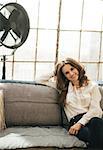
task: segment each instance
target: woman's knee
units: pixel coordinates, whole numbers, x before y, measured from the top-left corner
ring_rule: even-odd
[[[88,125],[90,131],[92,135],[98,136],[97,135],[103,138],[103,119],[96,117],[95,117],[91,119]]]
[[[103,119],[97,117],[93,117],[89,122],[89,125],[93,127],[100,126],[102,126],[103,124]]]
[[[96,117],[95,117],[91,119],[88,125],[90,132],[90,147],[93,147],[98,148],[100,148],[98,147],[103,148],[103,119]]]
[[[81,140],[86,141],[84,142],[89,142],[90,137],[90,133],[88,127],[83,127],[83,129],[82,127],[76,136]]]

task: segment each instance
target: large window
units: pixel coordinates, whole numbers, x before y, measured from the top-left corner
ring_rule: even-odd
[[[88,74],[91,79],[96,80],[103,80],[103,0],[31,0],[27,1],[23,0],[3,0],[2,5],[11,2],[16,2],[20,4],[25,8],[28,13],[30,21],[30,28],[29,35],[25,43],[21,47],[17,49],[14,55],[8,56],[6,58],[6,79],[25,80],[34,80],[39,79],[41,75],[44,75],[54,70],[55,63],[59,60],[63,59],[67,57],[71,57],[76,59],[83,63]],[[2,66],[4,62],[0,61],[0,78],[2,78]],[[3,49],[3,51],[11,51],[2,46],[1,45],[0,49],[0,53]]]

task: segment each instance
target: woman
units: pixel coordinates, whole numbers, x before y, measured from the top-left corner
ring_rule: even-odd
[[[102,111],[100,107],[101,94],[100,93],[97,84],[89,80],[85,73],[85,71],[82,65],[73,59],[72,58],[68,58],[64,61],[60,62],[56,65],[56,68],[54,73],[56,84],[56,88],[59,90],[60,94],[60,103],[61,103],[63,107],[68,120],[69,122],[70,120],[70,125],[68,128],[68,132],[69,134],[77,136],[79,139],[85,141],[88,145],[88,147],[92,147],[93,149],[97,148],[98,149],[103,149],[103,120],[101,119],[102,117]]]

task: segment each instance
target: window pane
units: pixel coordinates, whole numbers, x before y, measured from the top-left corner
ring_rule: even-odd
[[[6,61],[10,61],[13,62],[13,55],[9,55],[11,56],[6,56]]]
[[[56,58],[59,60],[63,59],[67,57],[71,57],[78,60],[80,56],[80,61],[85,63],[86,61],[87,65],[86,66],[88,74],[92,79],[96,79],[99,74],[99,78],[103,80],[103,34],[103,33],[101,37],[101,30],[103,31],[103,0],[45,0],[31,0],[27,1],[23,0],[1,0],[0,3],[7,4],[5,3],[15,2],[22,5],[27,12],[29,16],[30,22],[30,32],[25,43],[17,49],[13,58],[12,54],[13,50],[0,45],[0,55],[9,55],[6,58],[6,79],[27,80],[34,80],[35,74],[36,74],[36,78],[40,78],[40,76],[47,74],[54,70],[54,63]],[[5,40],[6,44],[15,44],[10,34]],[[57,41],[57,31],[59,31],[58,24],[59,18],[60,17],[60,24],[59,41]],[[2,79],[2,67],[3,63],[0,59],[0,71],[1,69],[0,75]],[[59,17],[59,11],[60,5],[61,3],[61,12]],[[1,37],[4,31],[0,31],[0,37]],[[58,53],[56,53],[56,48],[58,45]],[[37,63],[36,68],[35,68],[34,63]],[[98,73],[98,66],[100,67],[99,69],[100,73]],[[6,16],[8,16],[7,14],[6,12]],[[37,72],[35,73],[35,69]]]
[[[83,29],[90,30],[96,30],[98,31],[99,30],[100,32],[102,23],[103,8],[103,1],[99,0],[85,0],[84,3],[84,11],[83,22],[82,26],[83,24]]]
[[[0,3],[1,4],[5,5],[6,4],[12,2],[16,2],[16,0],[1,0]]]
[[[16,63],[15,61],[14,68],[14,75],[13,79],[16,80],[14,79],[19,80],[29,80],[27,81],[32,80],[34,80],[34,63]]]
[[[65,57],[69,57],[78,58],[79,52],[79,43],[80,33],[78,32],[73,32],[61,31],[60,34],[59,50],[59,59],[64,59]]]
[[[101,53],[100,57],[101,55],[100,60],[101,61],[103,62],[103,32],[102,35],[102,40]]]
[[[7,48],[3,46],[1,46],[0,49],[0,56],[7,55],[11,55],[14,50],[12,49]]]
[[[46,30],[39,30],[38,35],[38,43],[37,56],[37,60],[42,61],[40,60],[45,61],[53,61],[55,60],[56,46],[56,39],[57,33],[56,31]]]
[[[88,61],[86,62],[91,61],[97,62],[99,59],[100,45],[100,33],[98,32],[84,32],[82,33],[81,46],[81,50],[80,57],[81,61]]]
[[[45,76],[53,72],[54,70],[54,64],[52,63],[37,63],[36,66],[36,80],[42,79],[43,77],[44,76]]]
[[[84,65],[86,69],[85,68],[88,78],[89,76],[89,79],[93,80],[97,80],[98,68],[98,64],[92,64],[88,63],[87,65],[87,63],[85,64]]]
[[[59,4],[59,0],[40,0],[40,7],[39,22],[39,28],[48,28],[51,29],[49,28],[53,29],[57,29],[58,17]]]
[[[20,47],[16,50],[15,54],[15,58],[16,62],[17,60],[21,61],[20,60],[24,61],[27,60],[27,61],[34,60],[35,56],[35,52],[36,38],[36,31],[34,30],[30,30],[29,36],[28,37],[25,43]]]
[[[99,74],[99,80],[102,80],[103,82],[103,62],[101,65],[100,63]]]
[[[81,25],[82,8],[82,4],[83,0],[76,0],[78,1],[74,0],[64,0],[62,1],[61,16],[61,24],[60,22],[61,27],[59,28],[64,29],[70,29],[68,30],[75,29],[80,29]]]
[[[17,2],[23,6],[27,12],[30,20],[30,27],[33,28],[37,28],[37,22],[38,14],[38,10],[39,0],[26,0],[28,1],[22,0],[17,0]]]
[[[7,76],[5,78],[9,80],[12,79],[12,63],[10,62],[6,62],[6,68],[5,66],[6,71],[5,75]]]

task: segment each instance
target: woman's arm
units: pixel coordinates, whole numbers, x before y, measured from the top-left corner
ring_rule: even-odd
[[[83,124],[84,125],[88,123],[90,119],[94,117],[98,117],[101,118],[103,113],[101,107],[100,108],[101,95],[97,84],[93,85],[93,86],[91,90],[90,89],[91,102],[87,113],[83,115],[83,117],[77,122]]]
[[[53,73],[50,73],[42,76],[38,79],[36,81],[43,84],[56,88],[56,76],[53,75]]]

